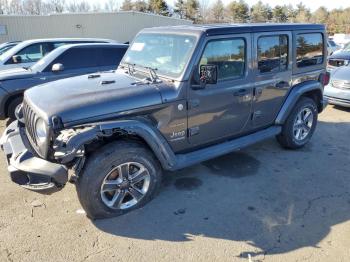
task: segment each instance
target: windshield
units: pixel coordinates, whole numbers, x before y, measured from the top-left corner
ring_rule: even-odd
[[[350,43],[348,43],[344,46],[343,50],[348,51],[350,51]]]
[[[122,63],[135,64],[135,67],[149,67],[155,69],[158,74],[176,78],[180,76],[188,62],[196,42],[196,37],[186,35],[156,34],[144,33],[137,36],[125,55]]]
[[[330,46],[335,47],[336,47],[336,45],[334,41],[332,40],[328,40],[328,41],[330,45]]]

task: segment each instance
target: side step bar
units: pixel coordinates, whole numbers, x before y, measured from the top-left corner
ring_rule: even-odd
[[[240,150],[240,149],[251,145],[269,138],[278,135],[281,131],[282,128],[279,126],[274,126],[268,128],[249,135],[225,142],[192,152],[184,154],[179,154],[175,155],[176,160],[175,165],[170,170],[176,170],[190,166],[219,156],[224,155],[231,152]]]

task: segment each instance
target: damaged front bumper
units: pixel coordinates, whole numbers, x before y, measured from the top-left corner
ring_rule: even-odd
[[[68,180],[68,171],[65,166],[45,160],[36,156],[31,147],[25,133],[24,129],[18,121],[15,121],[9,125],[3,134],[0,141],[1,148],[5,153],[8,164],[8,170],[12,181],[25,188],[35,191],[41,191],[55,188],[58,189],[63,187]]]

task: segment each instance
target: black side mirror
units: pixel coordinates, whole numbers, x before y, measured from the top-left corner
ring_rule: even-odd
[[[13,63],[18,64],[18,63],[22,63],[22,57],[18,55],[15,55],[12,57]]]
[[[206,65],[201,65],[200,68],[200,83],[201,85],[212,84],[216,84],[217,82],[217,67],[216,65],[212,65],[208,64]]]

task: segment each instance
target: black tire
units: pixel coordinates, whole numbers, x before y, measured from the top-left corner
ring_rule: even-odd
[[[19,96],[21,97],[17,97],[12,100],[9,104],[7,108],[7,115],[9,119],[13,121],[14,120],[16,120],[15,109],[16,111],[17,106],[21,104],[23,100],[23,97]]]
[[[284,147],[290,149],[297,149],[302,147],[307,144],[310,140],[315,130],[317,123],[318,115],[318,111],[317,106],[314,100],[310,98],[306,97],[302,97],[298,102],[288,117],[286,121],[282,127],[282,132],[276,137],[278,142]],[[297,118],[298,114],[304,110],[308,110],[309,109],[312,114],[312,125],[308,133],[304,138],[299,140],[295,137],[294,128],[294,124]]]
[[[76,183],[78,198],[88,217],[92,219],[98,219],[118,216],[143,206],[147,203],[152,200],[159,190],[161,183],[162,172],[160,164],[151,151],[141,144],[135,142],[117,141],[105,146],[92,154],[88,159]],[[148,171],[149,177],[147,174],[148,182],[148,189],[140,200],[133,206],[125,209],[108,207],[103,201],[102,197],[110,194],[115,196],[118,191],[112,192],[102,193],[102,185],[105,181],[106,177],[110,172],[124,163],[134,162],[143,166]],[[129,198],[133,195],[126,193]],[[128,191],[124,187],[123,192]],[[114,172],[120,172],[115,170]],[[130,188],[131,183],[128,187]],[[111,173],[111,175],[116,173]]]

